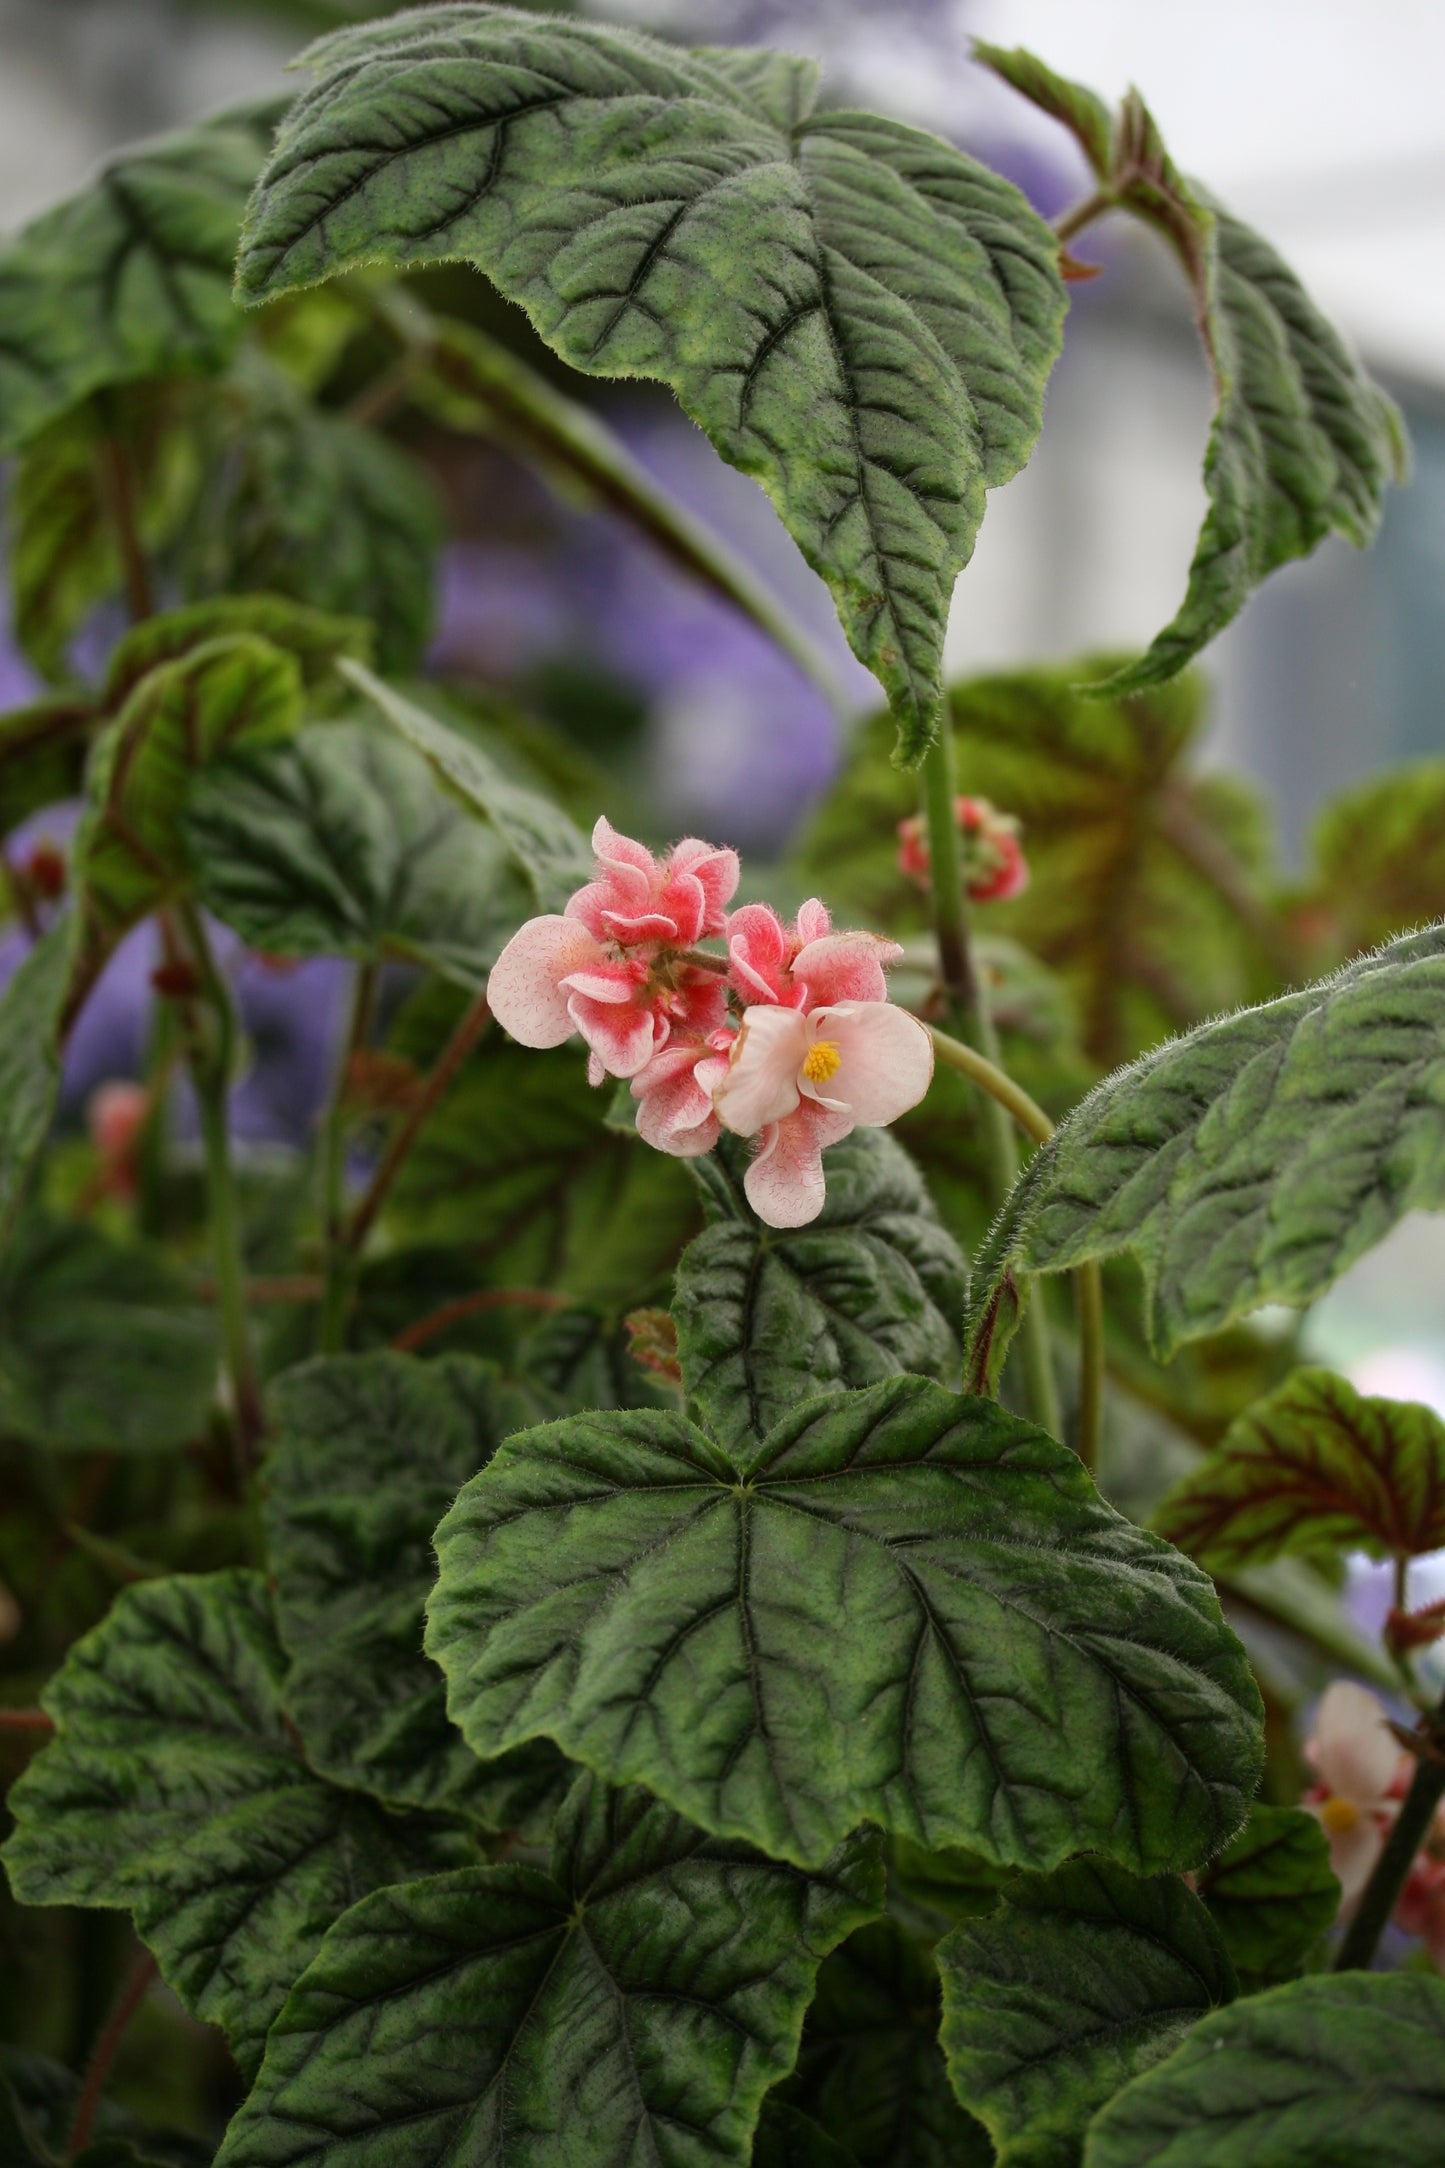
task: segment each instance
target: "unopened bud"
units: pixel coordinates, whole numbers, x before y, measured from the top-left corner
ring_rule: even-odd
[[[164,999],[183,1001],[195,998],[201,992],[202,982],[197,969],[185,959],[175,958],[162,963],[151,972],[150,983],[155,992]]]
[[[52,844],[42,841],[30,854],[24,865],[24,875],[36,896],[47,901],[55,901],[64,894],[67,883],[67,867],[64,855]]]
[[[1019,841],[1019,822],[1012,816],[1000,812],[986,799],[960,795],[955,801],[955,816],[962,840],[964,884],[968,897],[975,902],[1008,900],[1020,894],[1029,883],[1029,869]],[[924,818],[915,814],[898,824],[900,870],[925,891],[931,887],[931,857]]]
[[[677,1348],[676,1326],[668,1312],[657,1309],[643,1309],[626,1316],[624,1323],[629,1336],[631,1356],[640,1366],[675,1386],[680,1386],[682,1381]]]
[[[381,1050],[361,1049],[352,1053],[347,1063],[343,1096],[346,1107],[359,1112],[376,1113],[402,1110],[411,1105],[416,1097],[419,1081],[415,1067],[402,1056]]]

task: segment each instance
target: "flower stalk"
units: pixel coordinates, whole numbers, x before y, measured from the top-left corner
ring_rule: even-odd
[[[1445,1700],[1444,1696],[1432,1716],[1422,1721],[1416,1746],[1417,1760],[1414,1775],[1336,1954],[1333,1970],[1340,1971],[1369,1967],[1381,1935],[1403,1891],[1412,1866],[1445,1794]]]

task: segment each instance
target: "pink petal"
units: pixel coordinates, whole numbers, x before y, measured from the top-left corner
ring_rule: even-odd
[[[750,1136],[794,1110],[799,1104],[798,1074],[809,1045],[808,1023],[797,1010],[761,1004],[746,1011],[733,1046],[728,1073],[715,1098],[716,1109],[724,1125],[738,1135]]]
[[[888,992],[883,968],[903,955],[900,944],[869,933],[841,933],[827,935],[806,944],[792,960],[794,979],[805,981],[809,989],[809,1006],[846,1001],[885,1002]]]
[[[685,946],[691,937],[680,937],[676,913],[649,910],[632,913],[607,908],[602,914],[608,933],[622,946],[662,942],[676,945],[680,938]]]
[[[670,865],[689,874],[700,884],[704,899],[704,915],[699,934],[693,939],[722,933],[725,921],[725,908],[736,891],[740,877],[740,860],[735,850],[713,846],[695,838],[684,838],[669,855]]]
[[[709,1092],[698,1071],[712,1068],[713,1061],[702,1048],[664,1048],[631,1083],[631,1092],[638,1101],[637,1130],[650,1146],[675,1156],[697,1156],[713,1148],[720,1130]]]
[[[804,1101],[793,1114],[763,1128],[758,1152],[747,1169],[743,1186],[753,1210],[765,1224],[780,1228],[802,1226],[817,1218],[825,1202],[826,1189],[821,1157],[824,1148],[848,1133],[852,1125],[845,1117],[827,1114]]]
[[[794,938],[801,948],[828,935],[831,927],[830,913],[820,899],[814,898],[808,900],[800,907],[794,927]]]
[[[839,1068],[817,1093],[847,1107],[853,1122],[865,1126],[883,1126],[897,1119],[924,1098],[932,1079],[934,1060],[932,1041],[926,1028],[910,1013],[887,1001],[842,1004],[810,1011],[808,1021],[814,1040],[835,1044],[840,1057]]]
[[[671,873],[662,887],[657,907],[666,913],[673,930],[670,937],[675,946],[689,947],[701,937],[707,913],[707,899],[702,884],[689,873],[683,871]]]
[[[631,1003],[622,1008],[609,1001],[596,1001],[581,993],[572,993],[568,1004],[573,1024],[602,1063],[607,1074],[628,1079],[642,1069],[655,1052],[658,1044],[651,1010]]]
[[[1320,1701],[1312,1742],[1312,1762],[1327,1790],[1363,1809],[1385,1797],[1403,1751],[1389,1730],[1384,1708],[1372,1693],[1352,1681],[1338,1680],[1331,1684]]]
[[[563,1043],[575,1028],[562,980],[573,972],[593,970],[607,961],[594,935],[577,919],[550,914],[527,921],[504,948],[489,976],[486,996],[496,1021],[520,1044],[534,1048],[549,1048]]]
[[[609,968],[604,961],[602,969],[573,971],[561,982],[568,992],[580,995],[591,1001],[611,1005],[619,1005],[631,1002],[637,990],[637,981],[619,967]]]
[[[784,928],[774,912],[764,904],[745,905],[727,917],[726,926],[731,980],[744,1002],[773,1002],[785,999],[785,958],[788,946]]]
[[[1371,1814],[1363,1814],[1353,1828],[1342,1832],[1326,1830],[1329,1844],[1331,1866],[1341,1884],[1342,1893],[1341,1908],[1342,1912],[1357,1899],[1368,1881],[1385,1843],[1385,1832]],[[1305,1802],[1305,1810],[1319,1816],[1318,1804]]]
[[[594,881],[583,886],[570,897],[565,907],[565,916],[579,920],[601,941],[610,938],[605,912],[615,900],[611,885],[604,881]]]
[[[656,868],[652,853],[643,845],[615,830],[604,815],[595,823],[591,838],[592,847],[599,864],[623,873],[639,873],[651,884]]]

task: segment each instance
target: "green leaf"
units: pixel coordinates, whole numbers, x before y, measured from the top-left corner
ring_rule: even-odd
[[[218,637],[149,672],[136,686],[118,716],[97,741],[88,783],[92,810],[78,838],[75,859],[89,918],[112,938],[185,883],[189,870],[181,824],[194,776],[213,759],[244,742],[258,743],[288,735],[300,725],[303,709],[302,679],[296,658],[250,633]]]
[[[227,361],[245,325],[229,291],[237,232],[244,203],[271,143],[283,100],[234,108],[192,129],[127,149],[106,163],[83,191],[35,219],[0,250],[0,450],[13,450],[78,402],[105,387],[151,377],[218,371]]]
[[[485,1044],[414,1145],[392,1192],[386,1222],[400,1240],[458,1245],[492,1286],[550,1287],[605,1310],[625,1309],[667,1292],[678,1255],[697,1227],[695,1189],[682,1164],[605,1125],[605,1095],[587,1086],[584,1061],[575,1047],[540,1053],[494,1039]]]
[[[370,722],[315,724],[288,742],[247,749],[215,762],[190,795],[184,826],[199,901],[254,948],[285,955],[344,954],[369,963],[394,959],[421,964],[478,991],[502,947],[533,909],[531,893],[496,832],[483,828],[440,788],[425,760],[378,725]]]
[[[578,885],[591,878],[595,869],[588,845],[570,818],[549,800],[511,780],[474,739],[464,737],[354,663],[345,665],[343,674],[407,743],[423,755],[458,799],[498,833],[517,867],[531,883],[539,910],[560,912]]]
[[[1311,877],[1295,911],[1313,944],[1330,950],[1329,961],[1341,960],[1445,915],[1445,759],[1421,760],[1371,778],[1326,804],[1313,829]]]
[[[479,1754],[543,1735],[614,1781],[642,1781],[694,1820],[809,1866],[865,1816],[930,1847],[959,1842],[997,1863],[1045,1867],[1089,1847],[1146,1871],[1208,1859],[1241,1822],[1259,1759],[1257,1700],[1244,1660],[1199,1569],[1104,1506],[1072,1453],[995,1406],[907,1377],[805,1405],[745,1456],[731,1457],[679,1416],[644,1412],[574,1417],[512,1437],[464,1491],[436,1534],[441,1574],[428,1606],[428,1646],[448,1675],[450,1712]]]
[[[697,1164],[713,1223],[682,1253],[673,1303],[685,1389],[726,1451],[741,1452],[811,1394],[860,1386],[906,1371],[956,1383],[959,1360],[957,1329],[966,1296],[966,1267],[951,1238],[940,1226],[920,1177],[902,1149],[881,1131],[858,1130],[827,1152],[828,1193],[822,1214],[807,1227],[780,1232],[762,1226],[741,1191],[741,1156],[724,1150]]]
[[[1218,1573],[1283,1556],[1361,1547],[1377,1558],[1418,1556],[1445,1546],[1445,1423],[1427,1406],[1358,1394],[1347,1380],[1326,1369],[1305,1368],[1238,1420],[1212,1455],[1168,1493],[1154,1515],[1158,1530]]]
[[[857,2156],[838,2145],[812,2120],[770,2095],[764,2101],[751,2157],[753,2168],[859,2168]]]
[[[1189,282],[1213,381],[1215,409],[1203,470],[1209,504],[1181,610],[1140,661],[1107,680],[1109,693],[1131,691],[1173,675],[1224,628],[1270,571],[1313,550],[1333,531],[1362,546],[1376,535],[1387,482],[1403,480],[1406,460],[1403,426],[1395,406],[1369,378],[1271,245],[1175,168],[1147,106],[1133,89],[1122,103],[1106,153],[1100,103],[1091,92],[1054,74],[1027,53],[1000,54],[983,46],[978,57],[1075,132],[1101,181],[1104,198],[1152,226],[1171,244]]]
[[[170,544],[193,507],[202,481],[197,446],[172,387],[147,385],[116,396],[106,417],[93,407],[67,417],[32,440],[18,458],[8,496],[15,633],[21,647],[43,677],[61,681],[74,677],[69,658],[70,644],[97,604],[122,592],[128,576],[118,541],[113,499],[117,484],[113,461],[124,459],[137,541],[148,556]]]
[[[1220,1856],[1196,1876],[1197,1891],[1218,1928],[1244,1993],[1272,1987],[1297,1975],[1313,1947],[1333,1923],[1340,1903],[1340,1886],[1331,1868],[1329,1841],[1317,1817],[1300,1809],[1255,1805],[1247,1824]]]
[[[790,2068],[819,1960],[882,1900],[875,1843],[855,1838],[810,1877],[696,1830],[639,1791],[612,1793],[583,1777],[558,1824],[550,1875],[510,1864],[441,1876],[366,1898],[337,1923],[273,2029],[257,2089],[231,2126],[217,2168],[341,2168],[344,2163],[454,2158],[521,2168],[620,2168],[644,2160],[669,2168],[746,2163],[764,2091]]]
[[[431,1532],[464,1481],[487,1463],[502,1438],[536,1419],[537,1398],[503,1382],[492,1365],[461,1355],[424,1364],[406,1355],[380,1352],[313,1362],[285,1375],[270,1388],[269,1409],[275,1434],[266,1465],[265,1517],[278,1631],[291,1659],[280,1692],[313,1767],[326,1778],[373,1793],[389,1804],[462,1812],[493,1829],[543,1834],[568,1779],[564,1763],[547,1747],[527,1746],[486,1764],[475,1758],[446,1717],[444,1678],[421,1651],[425,1599],[435,1577]]]
[[[1443,925],[1393,944],[1326,980],[1253,1009],[1205,1024],[1112,1076],[1063,1122],[1017,1183],[974,1269],[974,1336],[1007,1272],[1054,1271],[1131,1249],[1142,1265],[1150,1341],[1165,1356],[1188,1338],[1215,1331],[1266,1302],[1306,1305],[1410,1210],[1445,1207],[1445,932]]]
[[[60,1091],[60,1027],[71,988],[75,954],[76,921],[72,915],[62,919],[36,941],[0,993],[0,1235],[4,1231],[19,1201],[29,1170],[50,1129]]]
[[[1199,1899],[1175,1876],[1143,1881],[1100,1861],[1074,1861],[1045,1878],[1020,1877],[1006,1887],[997,1913],[957,1927],[938,1948],[944,2011],[941,2039],[959,2099],[985,2124],[996,2142],[1001,2168],[1078,2168],[1089,2118],[1129,2080],[1168,2056],[1201,2017],[1235,1997],[1236,1980],[1216,1927]]]
[[[1264,901],[1271,854],[1263,802],[1241,782],[1193,769],[1207,714],[1202,680],[1196,675],[1128,700],[1089,698],[1077,685],[1118,659],[1091,655],[1069,665],[987,675],[954,685],[948,694],[957,768],[970,790],[1020,820],[1031,883],[1019,898],[978,907],[990,933],[1015,940],[1055,972],[1068,997],[1082,1045],[1097,1063],[1112,1064],[1217,1010],[1272,993],[1291,976],[1285,934]],[[871,722],[803,843],[802,873],[858,912],[863,923],[903,933],[928,925],[927,900],[899,868],[897,822],[916,811],[907,783],[887,762],[887,720]]]
[[[79,793],[83,780],[86,734],[95,713],[88,699],[51,695],[0,716],[0,840],[38,811]]]
[[[796,2075],[787,2085],[787,2096],[866,2168],[987,2168],[995,2156],[985,2129],[960,2106],[950,2086],[939,2041],[939,1981],[933,1959],[889,1918],[860,1927],[824,1964],[805,2024]]]
[[[563,1409],[579,1411],[618,1408],[675,1407],[677,1393],[649,1372],[632,1356],[628,1332],[594,1311],[574,1307],[548,1315],[526,1339],[519,1357],[525,1376],[538,1382]]]
[[[661,377],[728,460],[763,483],[808,560],[828,581],[853,650],[881,680],[899,720],[905,757],[918,759],[934,734],[943,633],[956,575],[971,554],[988,487],[1007,481],[1025,463],[1039,427],[1043,386],[1058,351],[1065,302],[1053,236],[1010,185],[938,140],[875,115],[815,110],[815,66],[785,57],[690,52],[596,26],[469,6],[322,40],[308,55],[319,81],[298,103],[249,210],[237,277],[240,298],[258,302],[366,263],[467,258],[485,272],[567,362],[591,374]]]
[[[1292,2168],[1352,2168],[1423,2163],[1438,2151],[1445,2107],[1445,1981],[1416,1974],[1370,1975],[1355,1972],[1307,1978],[1237,2004],[1204,2020],[1172,2058],[1130,2085],[1095,2119],[1085,2153],[1086,2168]]]
[[[142,1454],[172,1450],[202,1433],[215,1390],[218,1356],[215,1313],[192,1303],[184,1280],[160,1251],[138,1243],[114,1241],[90,1224],[34,1218],[23,1221],[0,1266],[0,1430],[32,1443],[62,1449]]]
[[[930,1939],[937,1939],[950,1925],[992,1911],[1013,1870],[1002,1869],[960,1847],[946,1847],[932,1852],[905,1837],[891,1838],[887,1854],[894,1911],[917,1920],[921,1932],[925,1921]]]
[[[106,1619],[74,1646],[42,1698],[58,1733],[10,1791],[15,1828],[3,1852],[14,1892],[24,1904],[128,1907],[171,1987],[191,2014],[224,2027],[243,2073],[257,2069],[268,2026],[329,1926],[362,1891],[455,1861],[466,1848],[451,1834],[386,1816],[373,1802],[322,1782],[303,1761],[280,1708],[279,1689],[285,1665],[261,1574],[233,1572],[139,1583],[121,1594]]]
[[[335,676],[335,664],[344,656],[363,661],[369,659],[371,628],[361,619],[334,616],[279,595],[261,593],[217,596],[154,615],[131,627],[112,651],[106,670],[103,701],[108,711],[118,714],[144,677],[162,664],[176,661],[217,640],[240,635],[253,635],[290,654],[300,666],[302,682],[310,695],[325,690]]]
[[[66,2142],[80,2097],[82,2082],[70,2069],[46,2056],[13,2047],[0,2047],[0,2141],[17,2147],[17,2151],[0,2150],[7,2168],[52,2167],[66,2155]],[[148,2129],[112,2099],[102,2098],[96,2105],[93,2126],[94,2138],[75,2159],[74,2168],[209,2168],[214,2149],[203,2140],[178,2131]],[[15,2122],[7,2131],[4,2119],[7,2102]]]
[[[236,486],[216,515],[214,534],[201,538],[200,576],[207,586],[265,589],[339,615],[363,618],[373,623],[379,666],[400,673],[418,666],[434,624],[434,562],[443,538],[442,510],[434,486],[419,463],[374,431],[312,404],[283,372],[248,356],[249,366],[236,376],[245,411],[236,450]]]

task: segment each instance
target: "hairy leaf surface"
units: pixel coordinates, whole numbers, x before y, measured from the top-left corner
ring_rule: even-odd
[[[379,1352],[317,1361],[288,1372],[272,1386],[268,1402],[276,1435],[267,1460],[265,1514],[279,1635],[291,1658],[282,1685],[282,1697],[318,1773],[396,1804],[464,1812],[492,1829],[544,1829],[567,1781],[561,1757],[545,1745],[528,1745],[489,1763],[478,1761],[446,1718],[444,1679],[421,1649],[425,1600],[435,1575],[431,1532],[463,1483],[488,1461],[502,1438],[536,1419],[537,1397],[504,1383],[492,1365],[461,1355],[424,1364],[406,1355]]]
[[[1143,1268],[1150,1339],[1162,1355],[1271,1301],[1302,1305],[1313,1299],[1408,1211],[1445,1206],[1445,927],[1435,927],[1362,959],[1334,977],[1261,1006],[1205,1024],[1107,1079],[1057,1130],[1020,1179],[974,1269],[975,1320],[984,1320],[1005,1271],[1052,1271],[1132,1249]]]
[[[1008,1885],[996,1913],[957,1927],[938,1948],[945,2011],[941,2036],[952,2081],[963,2103],[991,2130],[1002,2168],[1077,2168],[1089,2119],[1129,2080],[1170,2055],[1202,2015],[1234,1998],[1237,1984],[1222,1941],[1204,1906],[1177,1876],[1143,1881],[1101,1861],[1075,1861],[1045,1878],[1019,1877]]]
[[[1218,1448],[1169,1492],[1154,1515],[1158,1530],[1218,1573],[1265,1562],[1283,1554],[1365,1548],[1375,1557],[1420,1555],[1445,1546],[1445,1424],[1428,1406],[1358,1394],[1346,1379],[1326,1369],[1306,1367],[1235,1422]]]
[[[75,1645],[43,1697],[58,1733],[9,1793],[16,1827],[3,1852],[13,1889],[25,1904],[128,1907],[173,1989],[193,2015],[223,2025],[242,2071],[256,2070],[268,2026],[332,1922],[365,1890],[458,1861],[466,1848],[448,1832],[386,1816],[372,1801],[324,1783],[304,1763],[282,1714],[279,1692],[285,1665],[261,1574],[234,1572],[143,1582],[122,1592],[105,1621]]]
[[[1247,1823],[1221,1855],[1195,1877],[1198,1893],[1217,1925],[1244,1992],[1275,1986],[1297,1975],[1311,1949],[1333,1923],[1340,1903],[1340,1887],[1331,1867],[1329,1841],[1317,1817],[1301,1809],[1255,1805]]]
[[[315,724],[289,742],[244,750],[215,763],[190,796],[184,827],[199,900],[254,947],[286,955],[344,954],[369,963],[393,959],[420,964],[479,991],[500,949],[534,908],[532,893],[497,832],[482,826],[439,787],[426,761],[376,723]]]
[[[222,368],[245,325],[231,297],[232,268],[242,210],[268,150],[285,101],[271,101],[233,109],[186,131],[129,148],[107,162],[86,189],[34,220],[0,250],[0,450],[12,450],[70,407],[104,387],[148,377]]]
[[[1215,411],[1203,468],[1209,503],[1181,609],[1141,660],[1109,680],[1110,691],[1134,690],[1175,673],[1234,618],[1255,587],[1276,567],[1309,553],[1333,531],[1362,546],[1378,531],[1386,484],[1404,478],[1406,442],[1396,407],[1366,374],[1272,246],[1176,169],[1143,98],[1131,89],[1114,121],[1106,165],[1101,102],[1081,86],[1058,77],[1029,54],[981,47],[980,58],[1076,133],[1110,201],[1155,228],[1175,251],[1189,281],[1214,385]]]
[[[258,2087],[229,2130],[217,2168],[362,2168],[362,2164],[464,2158],[505,2168],[623,2168],[643,2160],[668,2168],[747,2162],[764,2091],[790,2068],[819,1960],[883,1899],[875,1842],[853,1838],[809,1877],[694,1828],[640,1791],[613,1793],[583,1777],[558,1824],[550,1875],[511,1864],[434,1877],[364,1899],[332,1931],[273,2029]]]
[[[0,1234],[4,1233],[53,1118],[60,1087],[60,1026],[71,984],[77,928],[73,916],[62,919],[36,941],[0,992]]]
[[[820,1217],[802,1229],[779,1231],[764,1227],[748,1206],[741,1187],[742,1157],[721,1149],[694,1164],[713,1222],[685,1251],[679,1264],[673,1305],[685,1388],[726,1450],[738,1451],[759,1440],[806,1396],[835,1387],[841,1391],[905,1371],[955,1382],[959,1356],[957,1332],[967,1290],[964,1261],[937,1219],[922,1181],[905,1153],[882,1131],[858,1130],[827,1152],[827,1199]]]
[[[988,487],[1008,480],[1026,460],[1038,430],[1043,386],[1057,352],[1065,300],[1052,236],[1013,187],[936,139],[875,115],[814,109],[816,69],[786,56],[683,51],[633,34],[501,8],[425,9],[365,33],[343,32],[311,49],[316,85],[299,100],[249,211],[237,282],[242,300],[259,301],[364,263],[469,258],[526,311],[543,338],[572,365],[593,374],[661,377],[724,456],[763,483],[808,559],[830,584],[852,647],[885,687],[912,759],[933,736],[943,633],[955,577],[971,553]]]
[[[1438,2152],[1445,2115],[1445,1981],[1416,1974],[1372,1975],[1352,1972],[1303,1979],[1215,2013],[1198,2026],[1174,2056],[1124,2089],[1093,2123],[1086,2149],[1085,2168],[1274,2168],[1308,2162],[1312,2168],[1359,2168],[1363,2162],[1415,2164]]]
[[[1207,1859],[1241,1822],[1259,1755],[1255,1693],[1243,1658],[1199,1569],[1104,1506],[1072,1453],[995,1406],[907,1376],[806,1406],[733,1458],[679,1416],[640,1412],[574,1417],[511,1438],[463,1492],[436,1534],[441,1575],[428,1607],[428,1647],[448,1674],[450,1711],[477,1752],[488,1754],[543,1734],[614,1781],[641,1781],[702,1824],[811,1865],[864,1817],[931,1846],[959,1842],[998,1862],[1044,1867],[1087,1847],[1148,1871]]]

